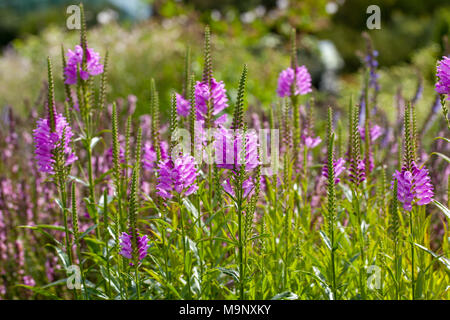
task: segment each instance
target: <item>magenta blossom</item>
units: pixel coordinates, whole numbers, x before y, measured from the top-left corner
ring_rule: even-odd
[[[373,142],[379,138],[384,132],[384,131],[380,126],[376,125],[374,125],[374,126],[370,128],[370,137],[371,142]],[[365,140],[365,128],[363,127],[359,127],[359,132],[362,140]]]
[[[305,135],[301,138],[303,138],[304,143],[306,147],[311,149],[314,148],[320,144],[322,140],[321,139],[319,136],[315,137],[311,136],[305,136]]]
[[[211,78],[211,91],[207,83],[197,81],[195,88],[196,110],[197,120],[205,120],[207,115],[208,106],[208,101],[210,100],[212,104],[212,115],[216,116],[226,108],[228,107],[228,99],[226,95],[226,90],[223,81],[218,82],[213,78]],[[216,125],[224,124],[227,120],[227,116],[228,115],[224,114],[215,120]]]
[[[297,95],[303,95],[308,93],[312,91],[311,86],[311,77],[308,70],[305,66],[299,66],[296,70],[296,86],[294,94]],[[281,72],[278,79],[278,87],[277,92],[280,97],[290,96],[292,92],[292,87],[294,80],[294,73],[293,69],[289,67]]]
[[[157,154],[154,148],[150,142],[145,142],[144,147],[143,145],[142,164],[143,168],[147,170],[153,170],[156,164],[157,158]]]
[[[357,161],[353,159],[350,160],[349,176],[349,180],[357,185],[361,184],[365,179],[365,164],[363,160],[359,160]]]
[[[187,196],[197,191],[198,187],[196,183],[197,173],[197,166],[194,158],[189,155],[182,155],[173,160],[171,159],[163,160],[159,163],[157,177],[158,183],[156,187],[158,195],[166,199],[171,199],[174,192]]]
[[[339,183],[340,179],[341,178],[338,178],[345,169],[344,164],[345,164],[345,160],[342,158],[338,158],[340,159],[335,160],[333,165],[334,169],[334,176],[335,184]],[[325,164],[322,169],[322,176],[328,179],[328,166],[329,165]]]
[[[33,132],[35,144],[35,157],[40,172],[54,174],[54,166],[56,159],[55,149],[61,146],[64,154],[65,166],[72,164],[73,162],[77,160],[77,156],[72,152],[71,141],[73,134],[70,126],[62,114],[55,114],[55,130],[52,131],[49,124],[49,119],[45,118],[42,118],[37,121],[37,127]]]
[[[176,94],[176,103],[177,111],[180,116],[187,117],[189,114],[191,106],[189,101],[187,100],[181,95],[177,93]]]
[[[67,53],[67,63],[65,69],[64,68],[65,84],[73,85],[77,83],[78,76],[77,75],[78,71],[82,80],[87,80],[90,76],[94,76],[103,73],[103,66],[100,62],[100,55],[91,48],[87,48],[86,59],[86,69],[82,69],[81,66],[83,62],[83,49],[80,45],[76,45],[74,51],[69,49]]]
[[[155,168],[157,163],[157,154],[155,149],[151,143],[147,141],[144,145],[143,150],[142,162],[143,168],[147,170],[151,170]],[[168,159],[168,143],[165,141],[161,141],[160,144],[161,160],[165,160]]]
[[[242,154],[242,133],[222,127],[217,130],[215,136],[214,145],[217,167],[227,169],[239,168],[243,161],[241,160]],[[248,131],[246,140],[245,167],[247,171],[251,170],[257,167],[260,162],[258,155],[258,139],[255,131]]]
[[[132,240],[133,237],[131,231],[130,234],[123,232],[119,239],[120,239],[120,245],[121,249],[120,254],[124,257],[129,259],[133,259],[133,255]],[[142,236],[141,237],[138,233],[137,238],[137,243],[138,259],[143,260],[147,254],[147,251],[149,247],[149,241],[146,235]],[[134,265],[131,262],[130,265]]]
[[[244,191],[243,196],[245,198],[254,194],[255,186],[256,179],[254,177],[250,177],[243,181],[242,187]],[[226,179],[222,185],[224,190],[228,193],[233,196],[235,196],[235,193],[233,189],[234,187],[231,182],[230,179]],[[264,176],[260,176],[260,185],[261,189],[264,188],[265,184],[265,180]]]
[[[415,162],[412,162],[412,169],[410,171],[403,167],[400,173],[397,169],[393,176],[398,181],[398,200],[402,203],[405,210],[412,211],[412,204],[423,205],[430,203],[434,195],[433,188],[428,171],[425,167],[420,168],[416,166]]]
[[[445,56],[444,55],[443,59],[438,62],[437,69],[437,75],[438,81],[435,86],[435,91],[442,95],[447,95],[447,100],[450,100],[450,58]]]

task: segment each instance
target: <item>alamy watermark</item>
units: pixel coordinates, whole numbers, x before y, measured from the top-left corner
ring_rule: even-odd
[[[381,268],[375,265],[369,265],[366,273],[371,275],[367,278],[367,286],[370,290],[381,289]]]
[[[377,5],[371,5],[367,7],[366,13],[371,15],[367,18],[366,23],[367,28],[371,30],[376,29],[381,29],[381,10],[379,6]]]
[[[81,288],[81,274],[80,267],[77,265],[71,265],[67,267],[66,271],[68,276],[67,279],[66,284],[68,288],[68,289],[73,290],[73,289],[80,290]]]
[[[68,16],[66,20],[66,25],[69,30],[77,30],[81,29],[81,10],[79,6],[77,5],[71,5],[67,7],[66,12]]]

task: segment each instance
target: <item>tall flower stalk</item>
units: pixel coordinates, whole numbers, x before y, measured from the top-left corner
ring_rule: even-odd
[[[335,239],[336,238],[335,229],[337,210],[336,205],[337,201],[336,197],[335,178],[334,151],[334,136],[332,125],[332,110],[330,106],[328,110],[328,126],[327,135],[328,147],[327,156],[328,160],[327,165],[328,172],[327,191],[327,214],[326,218],[327,222],[328,235],[330,243],[330,258],[331,288],[332,286],[333,299],[338,299],[337,292],[336,266],[335,253],[337,246]]]
[[[415,290],[415,239],[413,221],[414,223],[414,215],[417,211],[415,210],[417,205],[425,205],[431,202],[434,195],[433,188],[427,169],[423,167],[421,168],[416,165],[415,146],[416,145],[413,131],[412,108],[410,103],[405,107],[404,124],[404,148],[403,165],[400,172],[397,170],[394,174],[394,182],[398,184],[397,197],[399,202],[403,203],[403,208],[409,212],[410,233],[411,255],[411,277],[412,299],[416,299]]]
[[[59,192],[59,205],[62,211],[64,224],[66,251],[70,264],[72,264],[73,259],[71,247],[71,240],[68,225],[67,188],[66,188],[71,165],[77,159],[76,155],[72,152],[72,144],[71,140],[73,135],[71,128],[62,114],[58,114],[55,109],[54,88],[52,65],[49,57],[47,60],[48,66],[48,98],[47,100],[48,114],[47,118],[38,119],[37,127],[34,131],[35,149],[35,156],[40,172],[51,175],[53,181],[57,187]]]

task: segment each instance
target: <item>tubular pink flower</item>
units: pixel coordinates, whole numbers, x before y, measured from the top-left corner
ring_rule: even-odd
[[[119,239],[120,239],[120,245],[121,249],[120,254],[124,257],[129,259],[133,259],[132,236],[131,232],[129,232],[130,234],[123,232]],[[138,258],[139,260],[143,260],[147,254],[147,251],[150,245],[148,239],[146,235],[143,236],[137,235]]]
[[[305,136],[305,135],[302,137],[306,147],[310,149],[314,148],[320,144],[322,140],[321,139],[319,136],[315,137],[311,136]]]
[[[442,95],[447,95],[447,100],[450,100],[450,58],[445,56],[444,55],[442,60],[438,61],[437,70],[437,76],[438,80],[435,86],[435,91]]]
[[[191,106],[189,101],[187,100],[181,95],[177,93],[176,94],[176,102],[177,112],[180,116],[187,117],[189,114]]]
[[[80,45],[76,45],[74,51],[69,49],[67,53],[67,63],[65,69],[64,68],[65,84],[71,85],[76,84],[78,76],[77,74],[79,70],[79,72],[81,79],[86,80],[91,76],[94,76],[103,73],[103,66],[100,62],[100,55],[91,48],[87,48],[86,59],[86,70],[82,69],[81,67],[83,60],[83,50]]]
[[[214,145],[217,167],[227,169],[239,168],[243,161],[241,160],[242,154],[242,133],[235,132],[232,130],[222,127],[217,130],[215,136]],[[245,159],[245,168],[247,172],[257,167],[260,162],[258,158],[258,139],[255,131],[247,131]]]
[[[166,199],[171,199],[174,192],[180,194],[187,196],[197,191],[198,187],[196,183],[197,174],[197,166],[194,158],[189,155],[181,155],[173,161],[172,159],[162,160],[159,164],[157,178],[158,183],[156,187],[158,195]]]
[[[223,81],[218,82],[213,78],[211,78],[211,91],[209,88],[208,84],[204,82],[197,81],[195,88],[196,110],[197,120],[205,120],[207,115],[207,104],[210,99],[212,103],[212,115],[216,116],[223,110],[228,107],[228,99],[226,95],[226,90]],[[228,115],[224,114],[215,120],[216,125],[224,124],[227,120],[227,116]]]
[[[303,95],[308,93],[312,91],[311,86],[311,77],[306,66],[299,66],[296,70],[296,86],[294,94],[297,95]],[[278,87],[277,92],[280,97],[290,96],[292,92],[292,87],[294,80],[294,70],[289,67],[281,72],[278,79]]]
[[[151,142],[147,141],[145,143],[143,147],[142,154],[142,165],[145,170],[147,170],[152,171],[156,166],[157,168],[157,154],[155,149]],[[161,159],[163,160],[167,160],[168,158],[168,145],[166,141],[161,141],[160,144]]]
[[[142,165],[145,170],[147,170],[152,171],[155,166],[157,159],[157,154],[154,148],[150,142],[145,142],[143,149],[142,160]]]
[[[351,159],[350,161],[349,176],[349,180],[357,185],[361,184],[365,179],[365,164],[363,160],[359,160],[356,164],[356,160]]]
[[[341,178],[338,178],[345,169],[344,164],[345,164],[345,160],[342,158],[338,158],[340,159],[335,160],[333,165],[334,167],[334,174],[335,184],[339,183],[340,179]],[[325,164],[322,169],[322,175],[324,178],[328,179],[328,166]]]
[[[244,191],[243,196],[245,198],[254,194],[254,191],[256,179],[254,177],[250,177],[243,181],[243,182],[242,186]],[[235,197],[235,193],[232,185],[230,179],[226,179],[222,184],[223,188],[225,191]],[[260,176],[260,183],[261,189],[263,189],[265,185],[265,181],[264,176]]]
[[[414,162],[412,162],[412,170],[408,171],[404,166],[401,172],[397,171],[393,174],[394,179],[397,179],[398,193],[398,201],[402,202],[405,210],[412,211],[412,204],[423,205],[430,203],[434,195],[433,186],[431,183],[431,179],[426,168],[418,168]]]
[[[52,132],[49,125],[49,120],[45,118],[42,118],[37,121],[37,127],[33,132],[35,144],[35,157],[40,172],[54,174],[54,169],[55,157],[54,150],[61,145],[62,145],[65,158],[65,166],[72,164],[77,159],[76,155],[72,152],[71,145],[71,139],[73,135],[71,128],[62,114],[55,114],[55,131]],[[62,140],[64,134],[64,142]]]
[[[384,131],[380,126],[376,125],[375,125],[371,128],[370,129],[370,137],[371,142],[373,142],[377,140],[384,132]],[[359,127],[359,129],[360,135],[362,140],[365,140],[365,128],[363,127]]]

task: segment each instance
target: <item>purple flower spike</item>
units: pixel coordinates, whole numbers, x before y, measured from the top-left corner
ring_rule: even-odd
[[[120,254],[124,257],[129,259],[133,259],[132,236],[131,231],[130,234],[123,232],[119,239],[120,239],[120,243],[121,249]],[[146,256],[147,255],[147,251],[150,245],[148,239],[146,235],[143,236],[137,235],[138,258],[139,260],[143,260]],[[131,262],[130,265],[134,265]]]
[[[318,136],[314,138],[315,137],[309,136],[303,136],[303,139],[306,147],[311,149],[314,148],[319,145],[322,141],[323,140],[319,137]]]
[[[450,100],[450,58],[445,56],[444,55],[443,59],[438,62],[437,71],[438,82],[436,83],[435,88],[436,92],[437,92],[442,95],[447,95],[447,100]]]
[[[54,149],[61,145],[63,146],[63,150],[65,157],[65,166],[72,164],[78,157],[72,152],[71,145],[71,139],[73,135],[71,128],[62,114],[55,114],[55,131],[52,132],[49,124],[49,120],[45,118],[39,119],[37,122],[37,127],[33,132],[35,144],[35,156],[40,172],[54,174],[54,168],[55,158]],[[64,141],[62,141],[63,135],[64,133]]]
[[[157,194],[166,199],[171,199],[174,192],[187,196],[197,191],[198,187],[196,183],[197,174],[197,169],[195,159],[189,155],[183,155],[178,157],[175,161],[171,159],[160,161],[158,168],[158,175]]]
[[[155,166],[157,159],[157,154],[154,148],[150,142],[145,142],[143,149],[142,160],[142,165],[144,169],[151,171]]]
[[[217,167],[227,169],[239,168],[243,161],[241,161],[242,151],[242,134],[233,131],[225,128],[220,128],[217,132],[215,136],[214,146],[217,160]],[[249,171],[257,167],[260,163],[258,156],[258,138],[255,131],[248,131],[246,139],[245,166],[246,171]]]
[[[398,182],[398,201],[402,202],[405,210],[412,211],[412,204],[423,205],[430,203],[434,195],[433,186],[431,183],[431,179],[426,168],[418,168],[414,162],[412,162],[412,169],[410,172],[404,167],[401,172],[396,171],[393,176]]]
[[[177,111],[180,116],[187,117],[189,114],[191,106],[189,101],[187,100],[181,95],[177,93],[176,94],[176,103]]]
[[[373,142],[377,140],[382,134],[383,136],[384,131],[385,130],[380,127],[381,126],[375,125],[371,128],[370,129],[370,134],[371,142]],[[359,129],[360,135],[362,140],[365,140],[365,128],[363,127],[359,127]]]
[[[196,110],[197,120],[205,120],[207,115],[207,105],[209,100],[211,100],[213,106],[212,115],[215,116],[228,107],[228,99],[226,95],[226,90],[223,81],[218,82],[213,78],[211,78],[211,93],[207,83],[197,81],[195,88]],[[226,122],[227,118],[226,113],[215,120],[216,125],[222,124]]]
[[[334,167],[334,174],[335,184],[339,183],[340,179],[339,177],[345,169],[344,164],[345,164],[345,160],[342,158],[338,158],[340,159],[335,160],[333,165]],[[322,169],[322,176],[328,179],[328,166],[325,164]]]
[[[67,64],[64,70],[65,84],[73,85],[77,83],[77,74],[79,70],[79,72],[81,79],[86,80],[91,76],[94,76],[103,73],[103,66],[100,62],[100,55],[91,48],[87,48],[86,61],[86,70],[82,69],[81,67],[83,60],[83,50],[80,45],[76,45],[74,51],[69,49],[67,55]]]
[[[296,89],[294,93],[296,95],[303,95],[308,93],[312,91],[311,86],[311,77],[308,70],[305,66],[299,66],[296,70]],[[294,80],[294,73],[293,69],[289,67],[281,72],[278,79],[278,87],[277,92],[280,97],[290,96],[292,92],[292,87]]]
[[[349,176],[349,180],[357,185],[361,184],[365,179],[365,165],[364,161],[360,160],[357,161],[353,159],[350,160]]]

